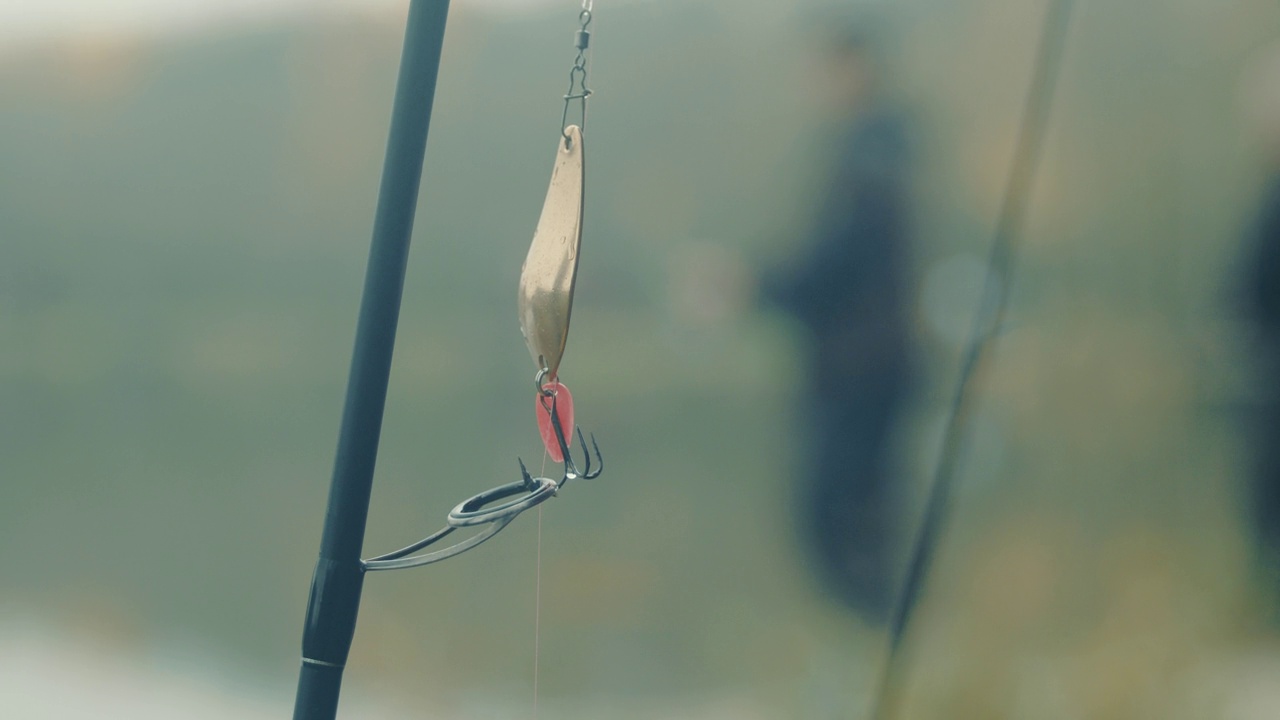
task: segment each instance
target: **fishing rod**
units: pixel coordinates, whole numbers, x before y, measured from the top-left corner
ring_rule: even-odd
[[[899,715],[907,666],[903,650],[908,630],[950,513],[951,497],[960,453],[978,393],[990,365],[989,357],[1006,312],[1019,236],[1025,222],[1027,208],[1048,125],[1052,101],[1061,66],[1074,0],[1050,0],[1042,25],[1030,87],[991,248],[982,301],[975,317],[963,359],[958,387],[950,409],[941,450],[921,523],[914,543],[903,588],[891,620],[887,653],[872,708],[872,720],[889,720]]]
[[[453,508],[441,530],[398,550],[362,561],[361,557],[409,249],[449,5],[448,0],[411,0],[349,376],[321,542],[306,612],[294,720],[332,720],[336,717],[343,672],[354,635],[364,577],[367,572],[406,569],[436,563],[470,550],[497,534],[523,512],[555,496],[568,481],[599,477],[604,464],[593,435],[589,451],[582,430],[575,425],[573,399],[558,375],[567,340],[580,254],[584,208],[584,135],[590,91],[587,81],[592,0],[583,0],[573,44],[578,52],[569,75],[551,180],[520,278],[517,301],[519,325],[535,365],[534,412],[547,457],[564,468],[560,478],[534,477],[520,460],[520,479],[474,495]],[[465,528],[477,533],[437,551],[420,552]],[[575,434],[585,457],[579,464],[570,453]],[[569,124],[570,108],[576,108],[579,124]]]
[[[413,0],[410,4],[383,171],[325,520],[308,602],[302,642],[302,659],[294,711],[294,720],[330,720],[336,716],[342,676],[355,631],[364,574],[360,560],[388,384],[408,254],[438,74],[449,0]]]

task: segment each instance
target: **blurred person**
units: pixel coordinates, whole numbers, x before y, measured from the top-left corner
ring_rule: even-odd
[[[910,385],[909,257],[911,244],[909,187],[911,180],[907,121],[892,101],[872,25],[846,25],[833,32],[823,60],[824,91],[838,119],[838,129],[821,149],[834,162],[820,189],[807,242],[792,257],[790,263],[763,275],[760,290],[763,299],[793,316],[805,330],[807,382],[801,402],[807,423],[809,468],[800,505],[801,532],[823,586],[840,601],[874,624],[886,621],[896,594],[894,564],[900,519],[891,474],[890,440]]]
[[[1255,459],[1256,463],[1250,495],[1256,565],[1266,590],[1271,593],[1274,606],[1271,619],[1280,626],[1280,381],[1280,298],[1280,46],[1274,46],[1246,71],[1245,93],[1248,113],[1257,133],[1266,175],[1261,201],[1247,241],[1247,262],[1244,279],[1245,308],[1256,328],[1263,383],[1260,412],[1254,428]]]

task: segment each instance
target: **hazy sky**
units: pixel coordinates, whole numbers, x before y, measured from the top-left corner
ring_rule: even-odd
[[[375,10],[406,5],[408,0],[2,0],[0,4],[0,43],[47,38],[75,34],[101,34],[121,31],[159,33],[289,14],[303,11],[361,8]],[[527,9],[531,7],[562,5],[574,10],[581,5],[580,0],[453,0],[455,5],[465,4],[507,10]]]

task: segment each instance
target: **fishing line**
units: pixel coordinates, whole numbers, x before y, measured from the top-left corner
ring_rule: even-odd
[[[924,513],[909,562],[906,579],[890,627],[888,650],[871,713],[872,720],[886,720],[896,716],[900,707],[906,665],[903,652],[907,630],[949,514],[951,493],[958,459],[979,387],[987,370],[990,350],[1004,317],[1013,276],[1013,261],[1045,135],[1074,0],[1050,0],[1043,22],[1033,73],[991,250],[982,304],[976,315],[962,366],[960,379],[944,433],[942,447]]]
[[[533,703],[532,714],[533,720],[537,720],[538,712],[539,668],[540,642],[540,589],[541,567],[542,521],[542,507],[538,506],[535,572],[535,610],[533,660]],[[540,475],[545,475],[545,467],[548,453],[544,450],[543,460]]]
[[[573,397],[559,379],[558,370],[566,344],[575,286],[584,211],[585,169],[584,139],[588,100],[592,93],[588,81],[593,0],[582,0],[574,39],[575,57],[568,75],[568,87],[563,99],[559,148],[546,201],[522,272],[518,304],[521,327],[533,360],[539,367],[535,380],[537,391],[535,410],[544,442],[543,475],[548,457],[564,463],[566,473],[556,488],[572,478],[596,478],[603,469],[603,461],[592,437],[592,445],[600,466],[593,472],[585,437],[575,423]],[[535,603],[532,718],[537,719],[539,682],[542,514],[539,506],[535,568]],[[581,471],[569,453],[575,430],[586,456]],[[576,105],[578,122],[572,125],[570,111]],[[526,482],[534,481],[524,472]]]

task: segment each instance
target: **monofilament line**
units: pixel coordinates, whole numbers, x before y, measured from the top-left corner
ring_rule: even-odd
[[[532,714],[533,720],[537,720],[538,712],[539,659],[540,629],[540,587],[541,565],[542,513],[542,508],[539,504],[537,523],[535,572],[535,611],[533,661],[533,703]],[[545,477],[545,469],[547,454],[545,450],[540,475]]]
[[[536,551],[535,590],[535,621],[533,671],[533,719],[537,720],[538,712],[538,681],[540,626],[540,585],[541,563],[542,513],[542,508],[538,507],[538,511]]]

